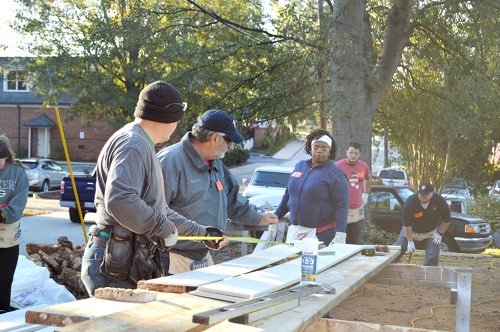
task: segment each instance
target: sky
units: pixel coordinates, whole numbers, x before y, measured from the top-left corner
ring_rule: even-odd
[[[7,50],[0,47],[0,56],[21,56],[28,55],[28,53],[17,48],[17,45],[22,42],[22,38],[9,27],[9,22],[13,21],[15,17],[15,11],[16,5],[13,0],[2,0],[2,8],[0,11],[0,45],[6,45],[8,46]]]
[[[0,56],[27,56],[31,55],[28,52],[24,51],[17,47],[20,43],[25,42],[24,38],[15,32],[9,27],[9,23],[15,19],[15,11],[17,4],[12,0],[1,0],[0,21]],[[270,0],[264,1],[264,6],[266,11],[270,11]],[[2,48],[3,44],[7,46],[7,49]]]

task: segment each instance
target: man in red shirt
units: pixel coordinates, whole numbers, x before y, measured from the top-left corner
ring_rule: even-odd
[[[368,164],[360,159],[361,153],[361,145],[356,142],[350,142],[345,154],[347,158],[337,161],[336,164],[345,174],[348,180],[349,186],[349,213],[348,218],[346,243],[351,244],[357,244],[363,228],[364,214],[364,207],[368,200],[371,187],[371,176]]]

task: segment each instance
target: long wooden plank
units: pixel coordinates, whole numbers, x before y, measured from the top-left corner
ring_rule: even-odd
[[[91,332],[103,331],[108,332],[127,332],[146,331],[151,332],[170,331],[174,332],[193,331],[204,331],[209,326],[192,323],[192,315],[197,312],[213,309],[225,305],[221,302],[207,299],[203,299],[187,294],[168,294],[169,296],[156,301],[140,305],[132,309],[118,312],[64,327],[56,331],[65,332],[82,332],[86,331]]]
[[[86,299],[59,304],[27,310],[25,316],[26,323],[41,324],[55,326],[64,326],[91,319],[97,317],[111,314],[118,311],[127,310],[139,306],[141,303],[121,302],[92,298]]]
[[[197,288],[196,287],[253,271],[278,262],[299,253],[299,249],[295,247],[287,245],[278,245],[264,250],[252,253],[252,254],[219,264],[196,270],[165,277],[148,280],[139,282],[138,288],[161,291],[168,291],[172,289],[176,286]]]
[[[288,312],[282,313],[262,319],[256,322],[250,323],[251,326],[259,327],[267,331],[288,331],[292,332],[304,330],[331,310],[338,304],[367,281],[367,280],[375,275],[396,258],[399,253],[399,250],[392,250],[384,256],[373,256],[369,257],[358,254],[319,274],[317,278],[317,283],[323,284],[327,284],[335,288],[336,292],[334,295],[326,294],[312,295],[302,299],[299,307],[294,309],[292,315]]]
[[[246,325],[244,325],[227,321],[225,321],[218,324],[216,324],[209,328],[204,331],[209,332],[230,332],[234,331],[241,332],[258,332],[265,331],[262,329],[253,327]]]
[[[319,331],[326,332],[350,332],[354,331],[359,332],[445,332],[441,330],[433,330],[418,328],[397,326],[391,325],[384,325],[372,323],[360,322],[349,321],[333,319],[320,319],[305,331],[307,332],[315,332]]]
[[[192,292],[192,294],[214,298],[218,299],[220,295],[227,296],[231,296],[243,300],[265,295],[292,285],[300,281],[301,273],[301,257],[293,260],[262,270],[249,273],[198,287],[198,290]],[[317,255],[317,269],[318,273],[340,262],[357,253],[361,250],[362,246],[345,244],[335,244],[327,248],[321,249],[329,252],[334,251],[335,255]]]

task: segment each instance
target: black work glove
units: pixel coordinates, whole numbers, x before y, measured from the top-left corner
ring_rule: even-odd
[[[215,227],[206,227],[206,236],[215,237],[222,237],[225,235],[222,231]],[[219,240],[205,240],[203,241],[206,247],[211,250],[218,250],[219,248],[219,244],[222,240],[223,239]]]

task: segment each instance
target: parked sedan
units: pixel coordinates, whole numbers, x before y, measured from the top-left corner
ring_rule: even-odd
[[[470,204],[474,204],[474,199],[471,193],[471,188],[464,179],[460,178],[451,178],[446,180],[444,184],[442,189],[441,194],[447,201],[451,202],[451,207],[452,211],[458,212],[467,213],[467,209]]]
[[[444,235],[441,248],[442,251],[477,253],[484,251],[489,245],[492,239],[491,229],[490,224],[480,217],[460,213],[452,212],[451,217],[451,223]],[[400,233],[402,226],[402,207],[406,199],[414,192],[407,187],[379,186],[375,185],[371,187],[371,193],[370,197],[371,207],[372,222],[385,231],[391,233]],[[263,212],[277,208],[283,195],[270,194],[251,197],[249,200],[252,204],[256,205],[259,210]]]
[[[29,183],[29,190],[46,192],[54,188],[59,189],[62,179],[66,176],[67,172],[60,164],[53,160],[40,158],[29,158],[20,160],[26,168],[26,172]]]

